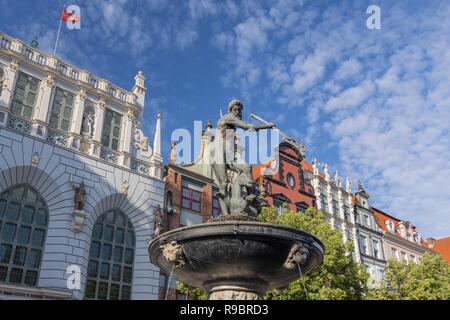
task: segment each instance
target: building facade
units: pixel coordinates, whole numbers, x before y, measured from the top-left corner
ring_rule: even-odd
[[[296,146],[287,142],[282,142],[278,148],[278,159],[267,162],[269,163],[258,165],[253,168],[253,174],[256,184],[263,184],[266,191],[268,204],[276,207],[278,212],[282,213],[284,203],[294,212],[306,210],[309,207],[315,207],[315,195],[310,180],[306,180],[305,176],[305,172],[302,167],[304,165],[302,151]]]
[[[327,164],[323,164],[323,173],[319,169],[320,165],[315,158],[311,164],[305,162],[301,151],[288,141],[284,141],[278,146],[279,156],[279,165],[274,165],[274,161],[256,166],[253,171],[255,182],[259,184],[261,179],[264,179],[267,191],[268,204],[275,206],[281,212],[285,202],[293,212],[305,210],[308,206],[313,206],[324,212],[326,221],[334,228],[341,232],[343,244],[348,241],[352,242],[354,248],[353,257],[354,261],[363,265],[376,283],[381,281],[383,271],[386,265],[386,261],[382,241],[383,234],[376,222],[369,203],[369,196],[360,184],[356,193],[352,193],[350,179],[346,178],[344,186],[338,171],[331,177]]]
[[[211,217],[220,215],[221,211],[219,205],[218,200],[214,195],[218,190],[209,165],[209,158],[211,143],[214,136],[211,130],[212,126],[209,122],[202,134],[200,152],[196,159],[190,164],[177,164],[175,142],[172,143],[171,152],[169,159],[169,163],[165,168],[164,178],[165,182],[164,207],[161,229],[163,232],[169,230],[185,226],[194,225],[208,221]],[[186,299],[186,296],[176,289],[176,281],[172,279],[168,275],[161,272],[160,279],[160,300],[175,300]]]
[[[376,208],[372,207],[376,221],[379,226],[383,231],[383,244],[386,256],[386,260],[393,258],[400,261],[418,263],[425,252],[429,252],[422,244],[422,240],[419,233],[417,232],[416,227],[407,221],[403,221]]]
[[[369,285],[375,285],[381,282],[384,270],[386,267],[386,259],[383,242],[383,232],[378,225],[369,202],[369,194],[365,191],[360,182],[359,182],[357,191],[354,197],[354,206],[355,218],[359,248],[359,252],[361,257],[360,263],[366,268],[371,278],[369,281]]]
[[[127,91],[84,70],[79,69],[5,34],[0,35],[0,298],[44,299],[48,298],[87,299],[158,299],[159,269],[148,261],[147,240],[151,238],[154,226],[154,217],[163,204],[164,183],[162,178],[163,170],[161,152],[160,121],[158,116],[153,146],[150,146],[140,127],[146,90],[142,71],[135,76],[135,84],[131,91]]]

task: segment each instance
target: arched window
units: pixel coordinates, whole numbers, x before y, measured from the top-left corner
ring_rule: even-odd
[[[118,210],[114,209],[107,212],[100,216],[96,222],[93,229],[90,250],[88,268],[88,274],[85,295],[85,299],[92,299],[127,300],[131,298],[132,277],[135,248],[135,234],[132,225],[127,216]]]
[[[40,195],[28,185],[20,185],[8,189],[0,195],[0,282],[3,282],[33,286],[37,285],[40,266],[43,251],[48,219],[48,212],[46,204]]]

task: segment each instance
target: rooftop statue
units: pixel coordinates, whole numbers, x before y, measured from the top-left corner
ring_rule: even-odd
[[[243,104],[237,100],[232,100],[228,106],[228,113],[218,120],[216,135],[211,153],[211,162],[212,170],[216,178],[219,189],[217,195],[222,212],[222,215],[256,215],[258,210],[258,204],[257,195],[253,183],[252,170],[251,165],[238,161],[236,154],[237,145],[236,140],[236,129],[240,128],[244,130],[257,131],[263,129],[270,129],[276,126],[272,123],[268,123],[260,125],[250,124],[242,121],[242,116]]]

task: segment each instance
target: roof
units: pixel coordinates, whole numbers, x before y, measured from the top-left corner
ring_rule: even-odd
[[[376,219],[376,221],[381,229],[386,232],[389,232],[388,227],[387,229],[386,221],[391,220],[395,226],[396,230],[398,229],[400,220],[376,208],[372,207],[373,213]],[[396,231],[395,234],[400,237],[400,235],[398,231]]]
[[[423,246],[431,250],[440,254],[446,261],[450,263],[450,237],[440,239],[436,240],[434,244],[431,248],[426,241],[422,242]]]
[[[403,221],[393,216],[386,213],[381,210],[374,207],[372,207],[372,210],[374,215],[376,219],[376,221],[380,228],[385,232],[392,232],[387,228],[386,221],[391,220],[395,226],[395,230],[394,234],[399,237],[401,237],[400,233],[398,231],[399,226],[402,221],[403,223]],[[414,229],[415,229],[415,227],[411,225]]]

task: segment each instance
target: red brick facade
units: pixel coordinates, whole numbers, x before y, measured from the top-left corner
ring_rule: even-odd
[[[315,198],[312,186],[306,181],[303,167],[306,165],[300,152],[294,147],[288,143],[284,142],[279,145],[279,163],[277,167],[274,165],[271,169],[272,162],[262,164],[253,168],[253,174],[255,181],[259,181],[262,177],[266,183],[267,197],[269,205],[278,205],[282,202],[287,203],[290,209],[295,212],[310,206],[315,206]]]

